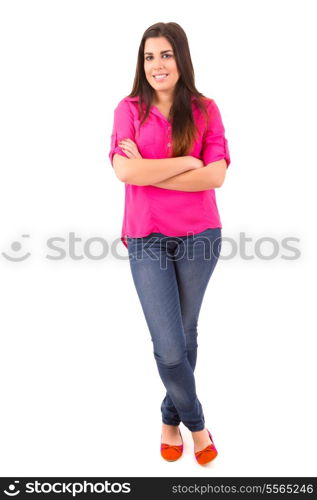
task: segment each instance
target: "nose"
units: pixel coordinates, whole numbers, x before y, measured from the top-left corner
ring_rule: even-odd
[[[154,65],[153,69],[156,73],[163,70],[163,66],[161,65]]]
[[[160,60],[156,61],[153,60],[152,63],[153,61],[153,69],[162,69],[162,67],[163,67],[161,62]]]

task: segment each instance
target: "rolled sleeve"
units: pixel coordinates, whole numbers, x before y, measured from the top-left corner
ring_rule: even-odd
[[[205,166],[212,162],[225,159],[227,163],[227,169],[231,161],[229,152],[228,142],[225,136],[225,129],[223,125],[221,115],[218,107],[214,100],[212,100],[208,107],[208,121],[203,140],[202,155],[202,160]]]
[[[128,157],[124,152],[118,145],[121,140],[129,138],[135,142],[135,132],[133,114],[131,110],[127,101],[122,100],[117,106],[114,111],[114,116],[113,127],[111,137],[111,146],[109,154],[109,158],[113,167],[113,157],[115,153],[117,153],[125,157]]]

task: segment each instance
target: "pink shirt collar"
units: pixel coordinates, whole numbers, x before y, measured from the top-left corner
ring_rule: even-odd
[[[135,96],[133,97],[125,97],[125,100],[132,101],[137,101],[139,100],[139,96]],[[192,96],[192,100],[196,100],[197,99],[196,96]]]
[[[162,115],[156,106],[152,106],[151,111],[155,114],[161,117],[162,117]],[[125,97],[125,100],[135,102],[139,100],[139,96],[136,96],[132,97]],[[196,103],[197,99],[196,96],[192,96],[192,104],[195,100]]]

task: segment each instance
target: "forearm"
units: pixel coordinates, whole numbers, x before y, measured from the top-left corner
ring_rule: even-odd
[[[147,159],[125,158],[121,156],[118,162],[120,170],[120,179],[124,182],[130,184],[142,186],[148,185],[152,185],[156,183],[161,182],[169,178],[174,176],[196,168],[192,157],[188,156],[172,158],[156,159]]]
[[[219,187],[219,175],[217,168],[213,168],[216,163],[222,162],[222,159],[220,161],[200,168],[182,173],[175,176],[167,179],[158,183],[151,184],[157,187],[165,189],[185,191],[189,192],[200,191],[211,189]]]

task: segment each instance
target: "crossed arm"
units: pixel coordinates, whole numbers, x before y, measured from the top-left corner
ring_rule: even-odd
[[[208,164],[208,165],[173,176],[162,181],[152,185],[165,189],[168,189],[186,191],[201,191],[221,187],[225,179],[227,164],[225,158],[217,161]]]
[[[190,156],[162,159],[126,158],[116,153],[113,158],[113,167],[118,178],[123,182],[142,186],[149,185],[165,189],[185,191],[201,191],[219,187],[223,184],[227,167],[226,159],[222,159],[208,164],[204,166],[202,161]]]

